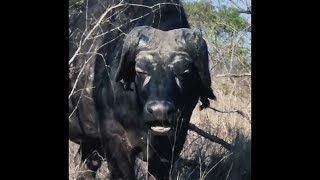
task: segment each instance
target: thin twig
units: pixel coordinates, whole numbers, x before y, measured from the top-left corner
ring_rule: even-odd
[[[250,8],[249,6],[247,10],[241,10],[238,12],[242,13],[247,14],[252,14],[251,10],[251,6]]]
[[[218,62],[216,62],[211,68],[210,70],[212,70],[217,66]]]
[[[246,2],[246,4],[247,8],[246,6],[247,10],[244,10],[244,8],[241,8],[237,3],[232,0],[229,1],[240,11],[238,12],[242,13],[251,14],[251,6],[250,8]]]
[[[124,5],[125,4],[121,4],[121,3],[117,5],[111,7],[103,13],[96,24],[91,30],[80,45],[79,46],[78,48],[71,59],[69,61],[69,65],[71,64],[77,55],[81,48],[83,44],[85,44],[86,41],[91,35],[94,31],[100,24],[101,22],[108,13],[109,12],[113,9],[117,8]]]
[[[221,74],[213,76],[214,77],[240,77],[251,76],[251,73],[246,73],[244,74]]]
[[[68,99],[70,99],[72,95],[73,95],[77,84],[80,78],[80,75],[81,77],[83,70],[84,72],[85,67],[91,59],[93,59],[94,56],[92,55],[88,58],[87,62],[86,60],[80,71],[76,79],[72,89],[68,97]]]
[[[244,113],[244,112],[240,110],[235,110],[237,109],[233,110],[225,111],[217,109],[217,108],[212,107],[208,107],[208,108],[213,110],[217,112],[224,113],[237,113],[244,117],[245,118],[249,120],[251,119]]]
[[[155,5],[150,7],[150,6],[139,5],[133,4],[128,4],[128,6],[136,6],[145,7],[151,9],[152,11],[148,13],[145,13],[145,14],[133,19],[128,20],[130,21],[125,22],[118,26],[106,32],[104,32],[100,34],[93,37],[94,38],[101,37],[99,36],[104,36],[104,35],[109,33],[115,30],[119,30],[122,26],[123,27],[128,24],[143,18],[148,15],[151,14],[160,9],[161,8],[157,8],[157,6],[164,5],[175,5],[179,6],[179,4],[171,3],[157,3],[159,4],[155,4]]]

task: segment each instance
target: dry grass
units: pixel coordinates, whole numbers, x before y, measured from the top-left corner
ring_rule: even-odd
[[[194,166],[183,166],[178,163],[174,167],[173,179],[179,180],[210,179],[247,180],[251,180],[251,121],[236,113],[223,113],[217,112],[211,109],[206,109],[200,112],[198,108],[195,108],[191,121],[199,127],[208,132],[215,135],[236,146],[235,152],[230,152],[218,144],[211,142],[191,131],[189,131],[186,143],[181,155],[182,158],[196,161],[202,165]],[[211,106],[221,110],[232,110],[236,109],[244,112],[251,120],[251,81],[250,77],[231,78],[225,77],[213,77],[213,88],[218,100],[211,102]],[[74,159],[78,146],[69,141],[69,180],[74,180],[79,167],[75,164]],[[98,177],[102,178],[107,177],[107,168],[104,163],[102,169],[98,173]]]
[[[201,111],[195,108],[191,121],[199,127],[208,132],[217,136],[234,145],[236,149],[234,152],[230,152],[221,146],[206,139],[191,131],[189,131],[187,140],[183,151],[181,157],[185,159],[191,159],[196,161],[202,166],[192,167],[185,167],[178,169],[179,178],[175,179],[191,180],[196,179],[215,179],[219,180],[226,179],[232,180],[251,179],[251,121],[237,113],[222,113],[209,109]],[[211,103],[212,106],[220,110],[242,110],[251,120],[251,82],[250,77],[245,77],[236,79],[222,78],[213,78],[213,84],[218,100]]]

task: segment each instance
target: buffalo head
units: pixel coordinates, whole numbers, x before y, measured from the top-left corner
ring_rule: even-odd
[[[147,26],[141,26],[131,30],[124,40],[121,55],[120,63],[116,75],[116,81],[122,80],[126,85],[134,83],[137,96],[137,100],[147,126],[153,133],[160,135],[168,133],[182,121],[189,121],[192,111],[200,97],[201,104],[201,108],[206,108],[209,104],[208,99],[216,99],[211,88],[211,81],[208,64],[208,52],[206,43],[199,32],[188,28],[184,28],[167,31],[163,31]]]

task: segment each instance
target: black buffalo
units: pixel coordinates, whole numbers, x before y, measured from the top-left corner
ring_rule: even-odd
[[[208,52],[206,42],[198,31],[190,29],[184,10],[179,1],[175,0],[131,0],[127,1],[89,0],[81,4],[70,4],[72,10],[69,17],[70,35],[69,43],[70,53],[69,63],[70,67],[69,126],[69,136],[71,141],[80,144],[79,155],[81,155],[81,162],[93,172],[89,175],[94,177],[97,170],[101,165],[100,155],[107,159],[112,179],[119,179],[132,180],[136,179],[134,172],[134,163],[136,157],[148,162],[148,171],[157,179],[168,179],[172,165],[178,157],[185,141],[189,122],[192,112],[199,99],[203,108],[207,107],[210,99],[215,99],[211,86],[211,80],[208,65]],[[89,174],[82,174],[84,178]]]

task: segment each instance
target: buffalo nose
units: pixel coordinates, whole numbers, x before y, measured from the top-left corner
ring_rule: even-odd
[[[152,101],[147,104],[146,107],[147,112],[157,119],[159,120],[163,120],[168,119],[171,114],[175,112],[175,108],[171,102],[165,101]]]

